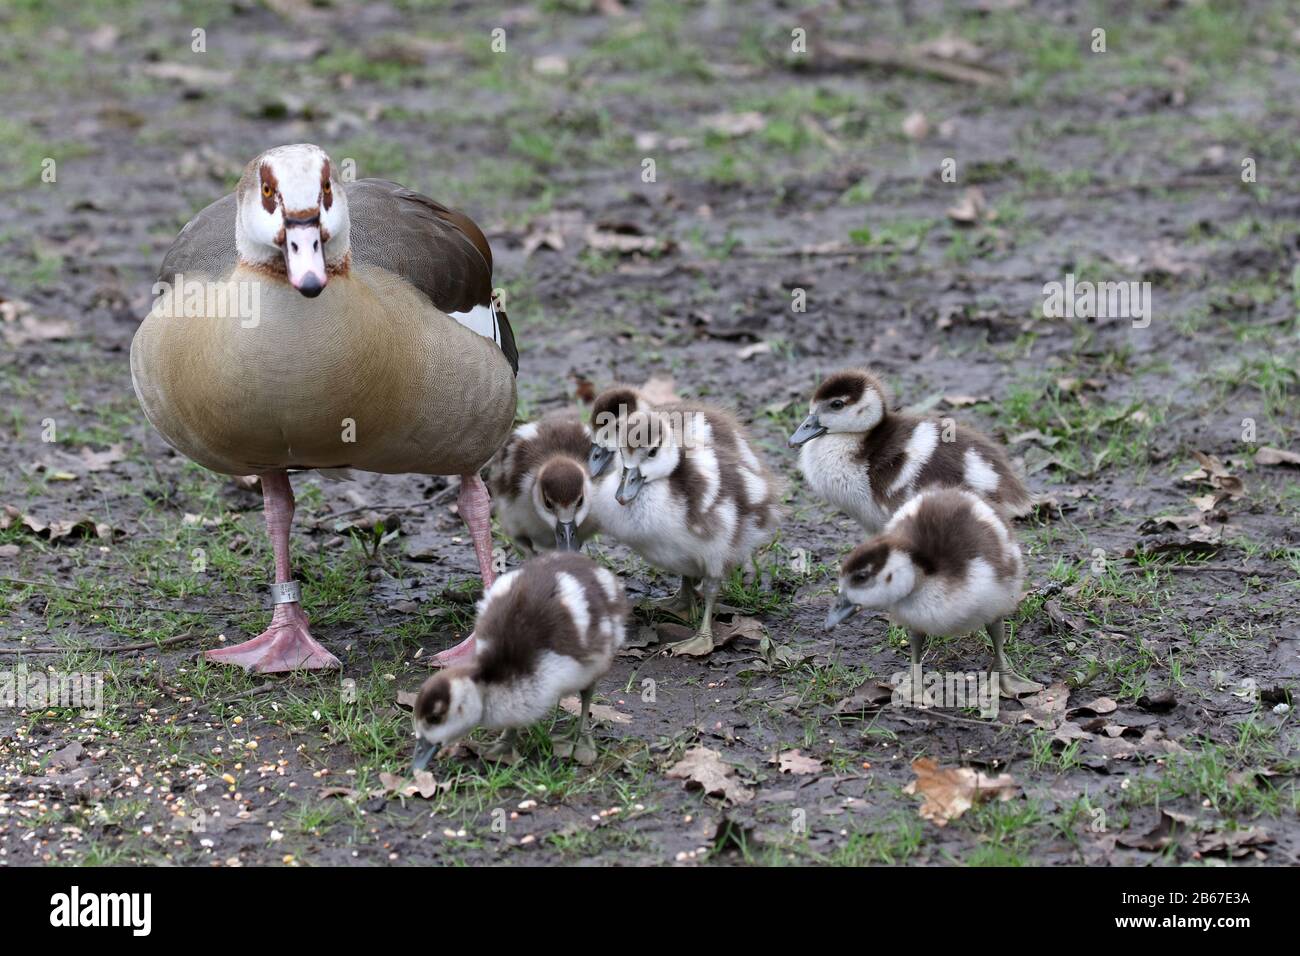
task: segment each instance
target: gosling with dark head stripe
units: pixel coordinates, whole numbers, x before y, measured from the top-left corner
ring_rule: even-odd
[[[480,726],[504,731],[502,737],[482,755],[492,759],[517,760],[517,731],[548,716],[562,697],[574,693],[581,694],[581,712],[571,738],[554,742],[554,753],[589,765],[596,757],[595,741],[586,726],[596,682],[607,672],[624,640],[628,607],[622,583],[613,573],[580,554],[555,553],[530,559],[522,567],[498,578],[481,600],[475,625],[476,649],[472,660],[429,677],[419,692],[413,714],[417,743],[413,767],[423,770],[438,750]]]
[[[672,654],[708,654],[713,649],[712,618],[720,583],[774,537],[779,519],[779,485],[753,452],[742,427],[723,410],[701,406],[674,405],[630,414],[620,447],[623,472],[612,504],[602,488],[597,497],[598,516],[603,530],[632,549],[652,565],[684,578],[676,603],[694,605],[694,580],[701,580],[705,607],[695,638],[670,646]]]
[[[919,491],[933,487],[959,487],[975,492],[1010,517],[1028,512],[1032,499],[1000,448],[980,432],[946,419],[922,418],[890,410],[890,394],[875,375],[856,368],[832,374],[815,390],[807,417],[789,439],[790,446],[801,448],[798,466],[814,493],[858,522],[871,535],[879,531],[899,507]]]
[[[502,529],[526,555],[553,549],[579,551],[585,541],[599,530],[592,512],[593,490],[586,463],[591,444],[590,431],[572,411],[552,412],[537,421],[518,426],[490,466],[490,483],[496,515]]]
[[[1024,581],[1024,563],[1013,533],[995,509],[974,493],[955,489],[930,489],[908,501],[889,522],[882,533],[854,549],[841,564],[838,599],[829,612],[826,625],[829,630],[851,617],[859,608],[883,610],[898,624],[908,629],[911,637],[911,674],[918,676],[925,636],[958,636],[984,627],[992,638],[995,666],[1003,696],[1012,697],[1042,689],[1042,685],[1017,676],[1004,655],[1004,619],[1017,610]]]

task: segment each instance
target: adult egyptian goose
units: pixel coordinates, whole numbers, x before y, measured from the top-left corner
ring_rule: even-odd
[[[516,406],[517,351],[506,313],[492,301],[492,254],[483,233],[467,216],[397,184],[369,179],[343,185],[328,155],[316,145],[300,144],[270,149],[248,164],[235,192],[208,206],[184,227],[165,256],[161,270],[162,293],[135,335],[131,352],[132,383],[147,418],[174,449],[219,474],[260,475],[275,560],[274,613],[268,630],[243,644],[208,652],[207,658],[260,671],[337,667],[337,659],[312,638],[290,569],[289,532],[294,506],[289,470],[350,468],[373,472],[460,475],[459,509],[470,530],[485,587],[493,582],[488,494],[478,474],[509,434]],[[472,653],[472,635],[451,657]]]
[[[680,415],[660,409],[629,414],[619,450],[624,469],[611,505],[603,486],[597,489],[595,511],[602,530],[635,551],[651,565],[683,577],[679,598],[692,605],[695,579],[703,582],[704,610],[695,637],[668,647],[671,654],[705,655],[713,649],[712,618],[721,582],[775,536],[779,518],[779,484],[751,451],[742,426],[719,408],[695,409]]]
[[[588,765],[597,754],[586,724],[596,682],[607,671],[624,640],[628,608],[622,584],[613,573],[580,554],[557,552],[531,559],[520,568],[501,576],[480,601],[475,628],[478,643],[472,660],[447,669],[428,679],[417,696],[413,717],[417,741],[413,767],[423,769],[439,748],[469,733],[477,725],[506,732],[484,755],[493,758],[514,759],[517,730],[546,717],[565,694],[581,693],[581,711],[572,739],[555,743],[554,753]]]
[[[1024,563],[1015,537],[998,512],[981,497],[969,491],[951,488],[931,488],[912,498],[894,514],[882,533],[856,548],[842,561],[838,599],[827,616],[826,627],[833,628],[863,607],[887,611],[892,619],[911,632],[911,688],[919,689],[920,658],[926,636],[959,636],[984,627],[992,639],[995,665],[1002,696],[1016,696],[1042,689],[1042,685],[1022,678],[1013,671],[1004,654],[1004,621],[1019,605],[1025,572]]]
[[[490,465],[490,484],[496,517],[502,529],[527,556],[548,549],[580,550],[583,543],[599,530],[592,514],[592,487],[586,464],[590,446],[590,431],[572,410],[557,410],[518,427]]]
[[[802,446],[798,462],[804,478],[820,497],[858,521],[868,533],[878,533],[898,507],[919,491],[932,486],[956,486],[974,491],[1012,517],[1026,512],[1031,504],[1030,496],[1000,448],[980,432],[951,422],[913,416],[890,410],[890,396],[882,382],[868,371],[852,369],[833,374],[821,383],[812,397],[809,414],[788,440],[792,447]]]

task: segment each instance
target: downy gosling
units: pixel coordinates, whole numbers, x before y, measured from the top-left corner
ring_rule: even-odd
[[[985,627],[991,639],[1001,696],[1013,697],[1043,689],[1041,685],[1018,676],[1004,655],[1004,619],[1016,611],[1026,573],[1022,556],[1013,534],[997,511],[980,497],[968,491],[942,488],[924,491],[899,509],[882,533],[854,549],[842,562],[838,598],[827,616],[826,629],[836,627],[861,608],[884,610],[893,621],[909,630],[911,649],[910,688],[918,691],[922,649],[926,636],[960,636]]]
[[[1011,518],[1028,512],[1032,498],[999,447],[977,430],[936,419],[917,417],[890,410],[890,395],[881,381],[869,372],[853,368],[830,376],[814,391],[809,414],[789,439],[789,446],[801,448],[798,467],[816,495],[856,520],[870,535],[880,531],[899,507],[921,490],[931,487],[959,487],[977,493]]]
[[[417,697],[413,715],[417,742],[413,769],[423,769],[438,750],[480,726],[505,731],[501,737],[484,755],[490,759],[517,759],[517,731],[547,717],[563,697],[575,692],[581,694],[581,711],[571,740],[554,742],[554,754],[588,764],[596,758],[595,743],[586,725],[596,683],[608,670],[624,640],[628,608],[623,585],[613,573],[581,554],[555,552],[528,560],[519,568],[499,577],[480,602],[475,627],[477,642],[473,660],[437,673],[425,682]]]
[[[572,412],[563,409],[517,427],[490,466],[490,486],[496,515],[502,530],[527,557],[547,549],[578,550],[599,529],[591,513],[592,489],[586,463],[591,444],[590,429]]]
[[[775,536],[779,518],[779,485],[753,452],[741,425],[720,409],[695,406],[681,415],[659,409],[629,414],[619,451],[623,467],[615,498],[618,508],[602,502],[600,518],[603,529],[659,569],[682,576],[681,599],[693,605],[695,580],[701,581],[705,607],[695,637],[669,646],[670,653],[704,655],[713,649],[712,619],[721,582]]]

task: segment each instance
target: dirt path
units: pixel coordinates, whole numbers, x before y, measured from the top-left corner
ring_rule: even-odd
[[[978,2],[945,19],[927,3],[898,12],[797,12],[766,2],[737,5],[555,3],[494,14],[475,5],[215,4],[200,14],[142,2],[0,12],[0,430],[0,672],[103,673],[104,713],[38,706],[0,709],[0,865],[63,862],[281,863],[494,862],[1176,863],[1205,857],[1278,864],[1300,860],[1295,721],[1286,708],[1300,676],[1300,471],[1260,450],[1297,450],[1300,274],[1296,259],[1300,19],[1283,3],[1173,6],[1149,15],[1107,5],[1105,53],[1067,2],[984,12]],[[269,562],[259,497],[174,456],[141,417],[125,357],[163,251],[190,214],[230,188],[246,160],[270,145],[303,140],[467,210],[488,230],[521,348],[521,417],[576,401],[583,382],[671,378],[680,392],[733,406],[792,489],[780,542],[725,599],[764,630],[701,661],[663,659],[650,644],[623,658],[600,690],[612,711],[597,766],[577,770],[550,758],[550,727],[535,729],[524,763],[496,768],[465,754],[437,765],[435,794],[400,794],[412,737],[397,694],[420,686],[430,654],[462,637],[472,615],[473,555],[440,479],[364,477],[348,485],[301,475],[294,548],[315,633],[344,661],[343,676],[254,679],[199,663],[197,650],[260,629]],[[859,618],[830,638],[819,629],[839,561],[859,532],[804,491],[785,443],[820,375],[853,362],[877,369],[903,402],[980,426],[1007,443],[1047,505],[1018,527],[1033,573],[1009,649],[1023,672],[1063,690],[982,721],[976,712],[883,708],[873,686],[905,666],[905,642],[882,621]],[[913,759],[1014,777],[1012,799],[983,803],[942,827],[919,816]],[[1045,284],[1072,282],[1150,282],[1149,316],[1045,317]],[[727,797],[707,796],[666,772],[699,746],[728,766]],[[973,638],[931,644],[926,666],[951,673],[982,668],[988,651]],[[595,545],[639,597],[671,584],[616,547]],[[883,37],[906,61],[878,69],[854,58]],[[965,61],[989,84],[942,78]],[[159,641],[158,649],[102,653],[107,646]]]

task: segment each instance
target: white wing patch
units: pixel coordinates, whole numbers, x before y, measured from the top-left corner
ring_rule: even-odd
[[[579,640],[585,644],[587,638],[590,621],[590,610],[583,586],[577,578],[567,572],[559,572],[556,576],[557,588],[560,600],[568,612],[574,624]]]
[[[619,582],[613,573],[606,568],[598,566],[595,569],[596,578],[602,586],[611,602],[616,602],[619,597],[621,589]]]
[[[982,493],[991,493],[997,489],[999,482],[998,474],[979,452],[976,448],[967,448],[964,458],[964,481],[970,487]]]
[[[931,421],[926,420],[919,423],[908,440],[905,450],[905,461],[898,475],[888,492],[891,496],[910,486],[918,477],[926,465],[931,459],[939,441],[939,433],[937,425]]]
[[[475,333],[493,340],[497,345],[501,345],[500,328],[494,302],[487,305],[477,305],[467,312],[451,312],[446,314]]]

